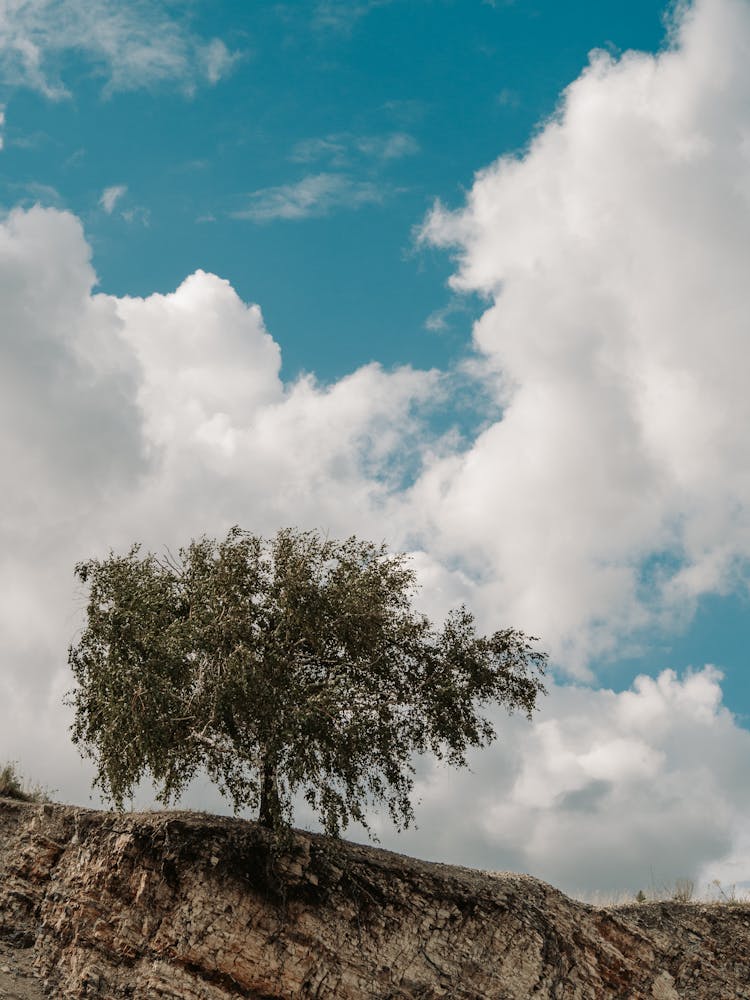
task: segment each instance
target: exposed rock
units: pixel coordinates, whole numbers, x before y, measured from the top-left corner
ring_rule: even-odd
[[[453,998],[457,1000],[547,998],[649,1000],[750,998],[750,907],[660,903],[605,910],[579,903],[527,875],[487,873],[421,862],[384,851],[299,833],[284,853],[272,852],[266,832],[252,823],[193,813],[115,814],[0,799],[0,938],[30,952],[47,996],[58,998],[176,998],[194,1000],[310,998],[348,1000]]]

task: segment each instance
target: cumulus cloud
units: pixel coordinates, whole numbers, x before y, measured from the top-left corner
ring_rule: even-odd
[[[354,209],[363,205],[382,202],[384,195],[383,188],[374,182],[354,179],[343,173],[324,172],[309,175],[294,183],[260,189],[249,194],[247,207],[234,213],[234,217],[263,223],[275,219],[298,220],[303,218],[324,216],[337,209]]]
[[[679,676],[667,669],[656,677],[638,676],[631,689],[622,692],[553,686],[532,727],[523,719],[497,718],[501,742],[472,756],[470,774],[457,774],[437,765],[426,768],[417,786],[422,801],[417,813],[419,828],[395,839],[384,822],[379,829],[385,845],[422,856],[462,863],[471,862],[488,869],[528,871],[574,894],[593,895],[597,890],[614,894],[668,888],[678,879],[692,878],[702,890],[715,878],[750,889],[749,857],[739,849],[750,815],[750,797],[745,776],[750,757],[750,736],[721,704],[720,672],[711,666]]]
[[[0,516],[2,601],[0,605],[0,630],[3,634],[2,675],[2,750],[12,758],[16,738],[20,757],[28,750],[31,764],[64,758],[67,750],[58,697],[67,681],[64,666],[64,637],[74,626],[77,610],[71,598],[70,563],[87,545],[85,525],[90,524],[95,538],[97,515],[115,497],[125,497],[147,471],[149,462],[134,396],[139,377],[138,365],[119,333],[121,325],[110,302],[90,296],[95,277],[79,221],[55,209],[14,210],[0,226],[0,294],[4,330],[0,344],[0,452],[5,472]],[[26,746],[34,729],[40,737],[39,748]],[[48,715],[52,722],[37,727],[31,723]]]
[[[451,286],[483,296],[489,304],[474,329],[474,344],[505,413],[464,455],[445,457],[421,482],[414,498],[430,515],[427,529],[442,557],[463,558],[484,581],[483,591],[493,605],[549,638],[556,653],[574,671],[584,672],[589,659],[612,649],[627,635],[690,615],[697,597],[741,583],[750,549],[750,458],[748,440],[746,281],[750,250],[750,144],[750,7],[742,0],[699,0],[677,8],[669,48],[657,55],[593,53],[588,68],[565,92],[556,115],[537,133],[523,157],[505,156],[477,174],[464,206],[452,212],[437,204],[423,228],[423,240],[455,249],[458,269]]]
[[[679,10],[670,48],[657,55],[595,56],[522,158],[503,158],[478,174],[462,209],[434,209],[423,238],[457,250],[456,292],[480,292],[488,304],[474,331],[477,356],[469,372],[489,401],[484,428],[467,447],[460,437],[430,435],[422,414],[439,398],[446,375],[369,365],[326,387],[309,376],[286,385],[280,378],[280,349],[266,329],[258,306],[245,304],[226,281],[198,270],[170,294],[128,299],[97,294],[87,243],[75,217],[52,208],[13,212],[0,225],[0,445],[7,476],[0,516],[0,564],[4,669],[0,681],[0,753],[16,757],[71,798],[83,798],[88,777],[67,745],[60,695],[69,682],[64,651],[81,619],[70,570],[76,560],[140,540],[152,548],[239,523],[265,534],[285,523],[371,537],[414,551],[426,608],[435,615],[466,599],[485,628],[510,623],[542,636],[559,662],[580,675],[643,629],[676,627],[701,594],[745,585],[750,542],[744,292],[750,243],[748,170],[750,7],[738,0],[703,0]],[[719,673],[707,669],[640,680],[626,693],[554,686],[536,725],[501,720],[504,742],[474,760],[475,778],[422,771],[421,839],[398,841],[401,848],[493,867],[526,868],[572,889],[639,887],[652,866],[658,881],[699,874],[748,880],[748,735],[721,706]],[[267,212],[301,217],[336,199],[325,183],[307,195],[274,189]]]
[[[81,599],[73,587],[72,567],[78,559],[125,547],[138,538],[150,547],[175,546],[203,532],[221,534],[234,522],[268,534],[284,523],[383,538],[384,509],[422,441],[420,410],[436,395],[438,374],[402,369],[387,373],[374,363],[327,387],[308,376],[286,385],[279,379],[280,349],[267,332],[258,306],[244,304],[226,281],[200,271],[187,278],[173,294],[123,299],[95,293],[89,248],[76,217],[54,209],[14,210],[0,226],[0,299],[4,323],[0,347],[0,447],[6,476],[0,513],[3,657],[0,708],[0,754],[20,759],[38,775],[73,796],[84,796],[88,779],[68,747],[60,698],[69,681],[64,652],[80,624]],[[34,747],[40,727],[50,738]]]
[[[104,77],[106,92],[132,90],[164,83],[174,83],[190,92],[201,79],[214,84],[230,70],[237,58],[220,39],[202,39],[194,35],[184,22],[175,18],[159,0],[133,0],[126,4],[108,0],[7,0],[0,9],[0,78],[7,85],[31,87],[53,100],[68,96],[62,73],[64,57],[74,51],[88,57]]]
[[[397,835],[384,815],[367,817],[383,847],[427,859],[500,871],[526,871],[580,898],[601,902],[630,898],[640,890],[669,894],[679,880],[693,880],[698,896],[716,895],[715,881],[742,896],[750,891],[750,793],[745,779],[750,761],[750,735],[722,704],[721,672],[709,665],[697,670],[663,670],[655,677],[639,676],[625,692],[551,684],[534,722],[495,713],[498,742],[469,756],[469,770],[457,771],[426,759],[418,761],[415,791],[416,826]],[[204,781],[193,785],[185,801],[194,808],[225,810],[217,790]],[[316,822],[304,802],[296,803],[297,824],[316,830]],[[346,837],[365,842],[366,831],[352,827]]]
[[[419,415],[442,391],[439,374],[369,365],[326,387],[309,376],[287,385],[280,378],[280,349],[266,329],[259,306],[244,304],[227,281],[198,270],[170,294],[131,299],[98,294],[80,223],[70,213],[38,208],[13,212],[0,227],[0,288],[6,335],[0,343],[0,444],[7,477],[0,517],[3,659],[0,681],[0,756],[21,759],[27,772],[61,790],[63,798],[85,802],[91,775],[68,744],[62,695],[70,683],[64,651],[80,626],[83,595],[73,587],[72,566],[81,558],[122,549],[138,538],[149,548],[173,547],[203,532],[219,534],[236,521],[265,534],[285,523],[383,539],[400,548],[420,529],[404,496],[403,478],[441,455],[451,440],[430,439]],[[496,868],[524,868],[573,890],[635,888],[644,884],[651,866],[662,881],[708,872],[740,882],[747,877],[748,855],[741,836],[749,818],[745,776],[750,759],[750,737],[721,705],[720,673],[710,667],[679,678],[669,670],[620,694],[554,685],[534,727],[522,719],[497,718],[502,742],[472,759],[472,774],[448,772],[421,763],[419,829],[397,841],[383,824],[382,842],[428,856]],[[482,589],[475,579],[426,550],[414,554],[428,606],[437,614]],[[186,803],[203,808],[222,808],[216,790],[197,784]]]

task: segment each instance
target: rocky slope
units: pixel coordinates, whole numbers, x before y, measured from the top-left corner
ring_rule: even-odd
[[[0,981],[0,997],[107,998],[176,998],[194,1000],[317,998],[324,1000],[471,998],[609,998],[669,1000],[676,998],[750,998],[750,908],[668,903],[606,910],[574,902],[549,886],[524,875],[496,875],[421,862],[386,852],[299,833],[284,854],[271,852],[265,832],[251,823],[193,813],[115,814],[0,799],[0,967],[8,970]],[[26,975],[31,959],[39,984]]]

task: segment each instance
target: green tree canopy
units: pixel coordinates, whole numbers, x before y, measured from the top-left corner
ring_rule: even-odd
[[[329,834],[337,835],[352,819],[366,825],[366,808],[385,804],[398,828],[411,823],[414,754],[430,752],[456,766],[465,766],[467,749],[493,741],[495,730],[480,710],[494,703],[531,715],[541,692],[545,657],[522,632],[507,628],[488,636],[477,636],[472,614],[462,606],[439,628],[412,607],[417,582],[407,557],[353,537],[341,542],[286,528],[268,541],[234,527],[222,542],[200,537],[174,556],[142,555],[137,544],[126,554],[79,562],[74,572],[88,588],[87,624],[68,656],[77,683],[69,697],[74,708],[73,741],[98,767],[95,784],[120,809],[144,775],[152,776],[164,804],[176,800],[195,774],[204,770],[236,809],[258,808],[260,821],[275,828],[291,820],[292,796],[301,791]]]

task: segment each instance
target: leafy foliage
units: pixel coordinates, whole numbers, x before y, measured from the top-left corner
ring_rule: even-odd
[[[77,684],[69,696],[76,710],[72,740],[98,765],[97,785],[119,809],[146,773],[154,777],[162,802],[174,801],[197,772],[204,769],[236,809],[259,808],[261,822],[276,828],[291,819],[291,798],[298,790],[334,836],[352,820],[365,824],[368,804],[386,804],[397,827],[412,821],[413,755],[429,751],[457,766],[465,766],[467,749],[489,743],[496,733],[478,709],[495,702],[530,715],[541,692],[545,657],[522,632],[510,629],[477,637],[472,616],[464,607],[452,612],[440,630],[412,608],[416,577],[405,556],[356,538],[340,541],[286,528],[269,541],[235,527],[222,542],[202,537],[172,556],[143,555],[136,545],[127,554],[79,563],[74,572],[89,587],[86,628],[68,656]]]

